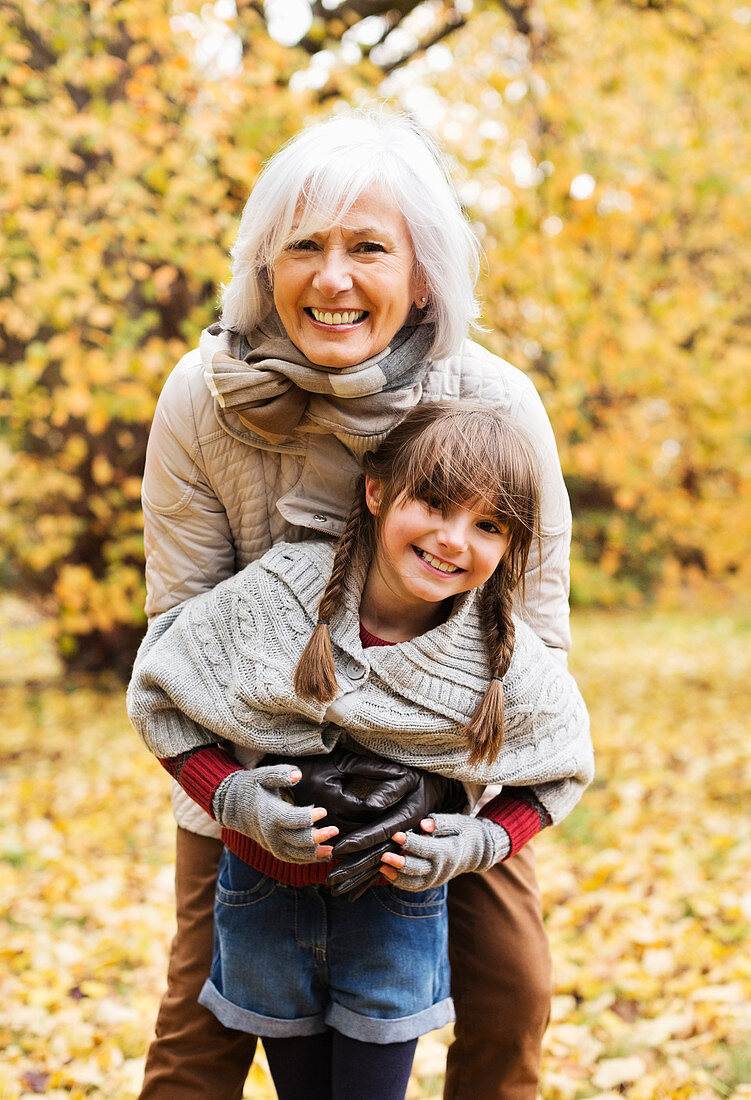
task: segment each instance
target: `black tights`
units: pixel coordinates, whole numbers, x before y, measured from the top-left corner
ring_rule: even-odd
[[[417,1040],[388,1044],[369,1043],[350,1038],[335,1030],[329,1030],[324,1033],[280,1039],[265,1038],[263,1043],[279,1100],[403,1100],[411,1071]]]

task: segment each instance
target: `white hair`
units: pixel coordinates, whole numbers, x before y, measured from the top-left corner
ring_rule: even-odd
[[[430,138],[408,117],[357,111],[310,126],[293,138],[267,162],[245,205],[232,255],[234,272],[223,293],[222,324],[236,331],[248,334],[269,312],[272,304],[271,273],[277,258],[296,232],[308,234],[336,225],[365,191],[374,191],[391,201],[404,217],[410,233],[416,261],[416,275],[424,281],[430,295],[423,319],[435,325],[435,338],[429,354],[436,359],[455,353],[479,313],[475,290],[479,264],[479,244],[464,215],[441,153]]]

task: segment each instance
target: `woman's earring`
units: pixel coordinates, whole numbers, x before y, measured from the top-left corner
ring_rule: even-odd
[[[423,307],[425,306],[427,301],[427,297],[426,296],[422,296],[419,300],[420,302],[420,306]]]

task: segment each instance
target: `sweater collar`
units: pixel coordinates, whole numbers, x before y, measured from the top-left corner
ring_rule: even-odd
[[[398,683],[401,695],[444,716],[456,718],[455,707],[450,701],[456,687],[481,694],[486,689],[489,676],[477,589],[458,595],[448,619],[431,630],[411,640],[384,647],[364,648],[360,637],[359,606],[368,566],[360,565],[351,570],[347,578],[342,603],[329,623],[333,644],[369,672],[373,669],[385,682]],[[336,545],[332,542],[304,542],[295,545],[293,553],[286,556],[278,569],[273,563],[276,552],[283,553],[279,545],[267,554],[265,560],[290,588],[305,611],[311,631],[318,618],[318,603],[331,572]],[[311,584],[310,565],[314,568],[316,580]]]

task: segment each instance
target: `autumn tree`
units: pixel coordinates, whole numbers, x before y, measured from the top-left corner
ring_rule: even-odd
[[[64,651],[80,664],[128,665],[142,628],[142,547],[139,491],[146,437],[157,394],[172,365],[213,317],[241,207],[263,160],[316,113],[388,95],[434,127],[454,156],[459,191],[485,245],[487,263],[481,289],[487,328],[478,338],[534,376],[551,413],[575,510],[574,593],[577,600],[616,603],[716,586],[725,595],[748,588],[749,494],[749,315],[743,294],[751,263],[747,208],[751,101],[746,93],[749,10],[728,0],[595,0],[585,3],[489,0],[472,8],[466,0],[347,0],[336,6],[312,3],[310,24],[289,48],[274,41],[273,4],[239,0],[237,6],[193,0],[95,0],[66,3],[0,0],[0,220],[0,355],[0,461],[5,577],[55,614]]]
[[[482,284],[488,345],[530,373],[543,394],[555,428],[574,509],[573,593],[579,602],[634,603],[653,596],[668,600],[713,591],[722,599],[748,593],[751,575],[746,548],[751,540],[751,316],[745,289],[751,282],[748,165],[751,161],[751,98],[748,94],[749,9],[732,3],[602,0],[585,4],[547,3],[545,30],[533,42],[491,4],[452,39],[452,52],[422,66],[418,100],[456,156],[462,195],[483,239],[488,262]],[[414,83],[391,84],[409,103],[417,97]]]
[[[199,5],[143,0],[57,3],[44,0],[35,4],[0,2],[0,121],[4,149],[0,173],[0,287],[1,410],[0,459],[5,577],[57,614],[63,651],[80,664],[128,665],[142,628],[143,558],[139,493],[146,437],[157,394],[169,369],[214,316],[218,286],[228,275],[227,255],[241,207],[262,161],[299,126],[305,102],[286,91],[292,55],[261,32],[248,37],[242,66],[227,64],[227,40],[213,57],[197,55],[223,27],[206,25]]]

